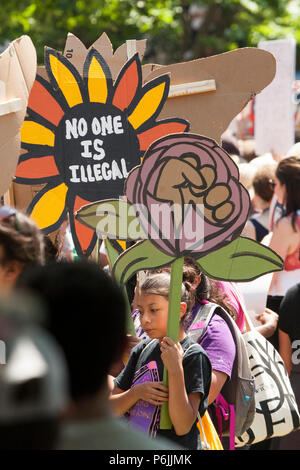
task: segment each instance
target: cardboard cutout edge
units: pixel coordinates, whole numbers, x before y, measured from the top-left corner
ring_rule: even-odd
[[[24,35],[11,42],[5,51],[0,54],[0,108],[2,105],[2,112],[0,118],[0,158],[2,170],[0,181],[0,194],[2,195],[8,190],[11,185],[18,160],[20,149],[20,131],[26,112],[28,97],[36,75],[36,50],[29,36]],[[10,105],[4,109],[5,103],[10,103]]]

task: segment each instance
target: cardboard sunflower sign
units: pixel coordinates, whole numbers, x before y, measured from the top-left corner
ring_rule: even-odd
[[[29,100],[26,117],[21,132],[22,153],[17,167],[15,182],[23,184],[47,184],[33,199],[28,209],[28,213],[45,233],[50,233],[59,228],[68,213],[74,243],[78,254],[88,256],[94,248],[96,241],[96,233],[74,219],[74,212],[90,202],[109,197],[117,197],[122,194],[125,180],[130,170],[140,163],[142,157],[149,144],[159,137],[170,133],[188,130],[189,126],[187,121],[177,118],[165,119],[161,121],[156,120],[168,96],[170,79],[168,75],[162,75],[143,86],[141,65],[138,53],[125,63],[114,83],[107,63],[99,52],[92,48],[87,54],[83,67],[83,77],[68,59],[53,49],[45,48],[45,63],[48,80],[37,75]]]
[[[234,116],[240,112],[248,101],[268,85],[275,75],[275,60],[271,53],[254,48],[243,48],[214,56],[166,66],[155,64],[141,64],[147,41],[128,40],[114,52],[108,36],[104,32],[88,50],[76,36],[68,34],[63,55],[49,48],[45,49],[45,68],[38,66],[38,73],[29,97],[27,116],[21,130],[21,152],[12,190],[15,206],[23,210],[27,207],[30,215],[46,234],[56,232],[68,213],[75,247],[79,255],[90,255],[96,243],[96,232],[74,218],[74,213],[87,204],[102,198],[117,197],[123,193],[124,182],[129,171],[140,162],[145,151],[155,140],[172,133],[191,131],[210,137],[218,142]]]

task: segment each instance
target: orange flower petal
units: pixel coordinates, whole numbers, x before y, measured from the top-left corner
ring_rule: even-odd
[[[53,176],[59,175],[59,173],[53,156],[45,156],[43,157],[35,158],[33,157],[19,163],[16,172],[15,176],[19,178],[34,179],[45,178]]]
[[[156,140],[169,134],[185,132],[189,126],[187,122],[183,121],[174,121],[165,121],[157,123],[155,126],[137,135],[140,145],[140,149],[145,152],[151,144]]]
[[[64,114],[63,110],[58,103],[45,87],[36,79],[34,83],[29,96],[28,107],[32,110],[40,115],[49,121],[53,124],[57,126]]]
[[[76,236],[74,241],[76,250],[79,255],[81,251],[84,254],[90,254],[94,247],[96,240],[96,235],[95,231],[87,227],[72,217],[72,221],[70,220],[71,224],[74,227]],[[90,203],[90,201],[87,201],[78,196],[75,197],[73,212],[74,213],[84,206]]]
[[[127,63],[121,72],[117,80],[115,87],[116,87],[115,92],[113,99],[112,104],[121,110],[128,108],[134,97],[141,81],[141,74],[138,66],[137,59],[136,55],[133,60]]]

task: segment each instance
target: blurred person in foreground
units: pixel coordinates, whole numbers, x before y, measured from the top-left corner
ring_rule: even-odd
[[[126,304],[120,289],[102,269],[92,262],[80,261],[74,263],[62,263],[29,269],[23,272],[18,281],[18,288],[38,295],[46,307],[48,316],[47,325],[49,331],[57,341],[64,353],[68,368],[71,399],[64,411],[60,437],[57,447],[62,449],[128,450],[132,449],[165,450],[180,448],[164,440],[154,440],[129,428],[125,422],[113,416],[108,401],[109,394],[108,375],[115,362],[122,356],[126,346]]]
[[[1,347],[0,364],[0,450],[50,450],[54,449],[58,436],[61,414],[67,402],[67,375],[66,366],[62,352],[54,340],[43,328],[43,311],[33,298],[23,296],[19,297],[15,294],[0,300],[0,331]]]

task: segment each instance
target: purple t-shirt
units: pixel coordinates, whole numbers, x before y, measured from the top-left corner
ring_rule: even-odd
[[[199,343],[202,346],[210,360],[213,369],[225,373],[230,379],[236,352],[236,346],[230,330],[225,320],[217,314],[214,313],[205,332]]]

